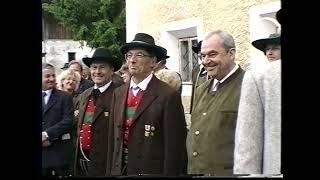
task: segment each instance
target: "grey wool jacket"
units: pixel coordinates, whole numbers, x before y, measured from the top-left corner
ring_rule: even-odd
[[[247,71],[243,79],[238,112],[238,116],[235,137],[234,166],[234,174],[281,174],[281,94],[281,59],[270,63],[265,71],[260,73],[249,71]]]

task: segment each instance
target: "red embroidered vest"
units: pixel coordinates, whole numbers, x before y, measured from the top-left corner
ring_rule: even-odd
[[[129,131],[132,124],[134,115],[135,115],[136,110],[143,96],[143,91],[140,90],[135,97],[130,89],[128,92],[127,104],[126,109],[126,120],[125,120],[123,125],[124,133],[124,144],[126,145],[128,144],[129,136]]]
[[[136,110],[140,103],[144,93],[140,90],[135,97],[130,89],[128,92],[128,95],[126,107],[126,119],[124,122],[123,127],[124,131],[123,138],[123,155],[122,168],[123,166],[124,168],[128,161],[128,146],[129,138],[130,128],[133,122],[133,118],[136,112]]]
[[[96,106],[94,105],[92,96],[91,96],[88,103],[85,111],[84,118],[81,128],[80,133],[80,144],[82,149],[86,151],[89,151],[91,148],[91,138],[92,136],[91,125],[93,121],[93,117],[96,110]]]

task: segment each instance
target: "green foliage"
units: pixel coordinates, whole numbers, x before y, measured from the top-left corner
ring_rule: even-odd
[[[119,50],[120,46],[125,43],[125,33],[125,0],[53,0],[49,3],[43,3],[42,7],[44,12],[48,15],[52,16],[65,26],[72,33],[73,39],[79,41],[83,44],[83,41],[86,41],[88,46],[93,47],[91,48],[104,47],[108,48],[111,50],[115,57],[120,58],[121,56]]]

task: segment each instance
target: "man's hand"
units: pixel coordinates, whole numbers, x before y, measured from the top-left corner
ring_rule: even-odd
[[[48,140],[44,140],[46,141],[42,141],[42,147],[47,147],[51,145],[50,141]]]
[[[46,139],[47,141],[49,137],[48,136],[46,132],[42,132],[42,142],[46,141]]]

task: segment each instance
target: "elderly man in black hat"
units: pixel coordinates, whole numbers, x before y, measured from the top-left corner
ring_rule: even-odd
[[[83,58],[83,62],[90,68],[91,76],[94,83],[94,86],[86,90],[80,95],[79,112],[79,116],[77,132],[77,137],[75,157],[76,157],[75,164],[75,176],[104,176],[109,174],[106,172],[107,164],[107,158],[108,150],[107,152],[108,134],[108,124],[110,113],[110,104],[113,91],[120,85],[112,81],[112,76],[115,70],[116,72],[121,66],[121,62],[113,57],[108,49],[104,48],[97,48],[91,58]]]
[[[108,147],[113,149],[113,155],[111,175],[134,175],[145,174],[161,176],[168,175],[173,176],[183,174],[186,167],[186,134],[187,132],[185,118],[180,94],[164,82],[155,77],[152,72],[155,66],[165,55],[160,46],[155,45],[154,38],[148,34],[142,33],[137,33],[134,38],[133,41],[122,46],[120,50],[125,56],[131,76],[130,82],[123,85],[114,92],[112,104],[110,127],[113,131],[109,137],[113,142]]]
[[[276,33],[272,33],[274,34],[270,34],[268,38],[260,39],[252,42],[252,45],[256,48],[263,52],[266,56],[269,62],[281,59],[281,51],[280,38],[280,34]]]

